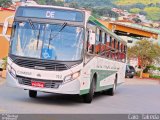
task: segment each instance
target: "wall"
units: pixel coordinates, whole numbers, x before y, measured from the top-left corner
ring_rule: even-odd
[[[0,36],[0,59],[4,58],[4,57],[8,56],[9,46],[9,41],[4,38],[6,37]],[[7,32],[8,35],[12,34],[11,33],[11,28],[9,28]],[[2,32],[2,26],[0,26],[0,35]]]
[[[9,43],[4,37],[0,37],[0,59],[1,59],[7,56],[8,55],[9,47]]]

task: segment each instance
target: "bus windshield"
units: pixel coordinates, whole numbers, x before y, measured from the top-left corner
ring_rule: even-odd
[[[11,44],[11,49],[10,53],[17,56],[27,57],[34,58],[50,60],[65,61],[74,61],[81,60],[82,58],[83,43],[84,37],[84,33],[83,28],[80,27],[70,26],[65,23],[63,24],[46,24],[34,23],[31,21],[27,21],[29,22],[14,22],[13,27],[13,29],[11,39],[12,43]]]

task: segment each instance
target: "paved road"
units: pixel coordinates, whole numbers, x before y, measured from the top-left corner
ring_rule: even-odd
[[[72,113],[76,114],[85,113],[85,114],[90,113],[94,114],[105,113],[103,114],[110,113],[160,113],[160,83],[156,81],[150,80],[145,80],[127,79],[125,84],[121,85],[117,90],[117,91],[116,95],[112,97],[99,94],[96,95],[92,103],[93,104],[86,104],[82,103],[82,99],[79,98],[79,96],[67,95],[62,95],[43,93],[39,93],[37,99],[32,99],[28,97],[28,92],[20,89],[8,87],[4,84],[0,84],[0,113],[53,113],[67,113],[72,114]]]

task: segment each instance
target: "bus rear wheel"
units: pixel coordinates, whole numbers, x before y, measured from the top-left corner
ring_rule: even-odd
[[[29,97],[34,98],[38,97],[37,96],[37,91],[29,90]]]
[[[83,99],[84,103],[91,103],[96,89],[96,81],[95,77],[94,77],[91,83],[89,93],[85,95],[83,95]]]
[[[113,96],[115,93],[117,85],[117,78],[116,78],[112,88],[111,88],[107,90],[103,91],[103,94],[111,96]]]
[[[113,96],[114,95],[116,90],[116,86],[117,86],[115,82],[112,89],[111,87],[107,92],[108,95]]]

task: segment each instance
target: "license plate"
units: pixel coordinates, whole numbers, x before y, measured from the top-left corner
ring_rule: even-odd
[[[31,84],[32,86],[37,87],[44,88],[45,83],[44,82],[40,82],[32,81]]]

